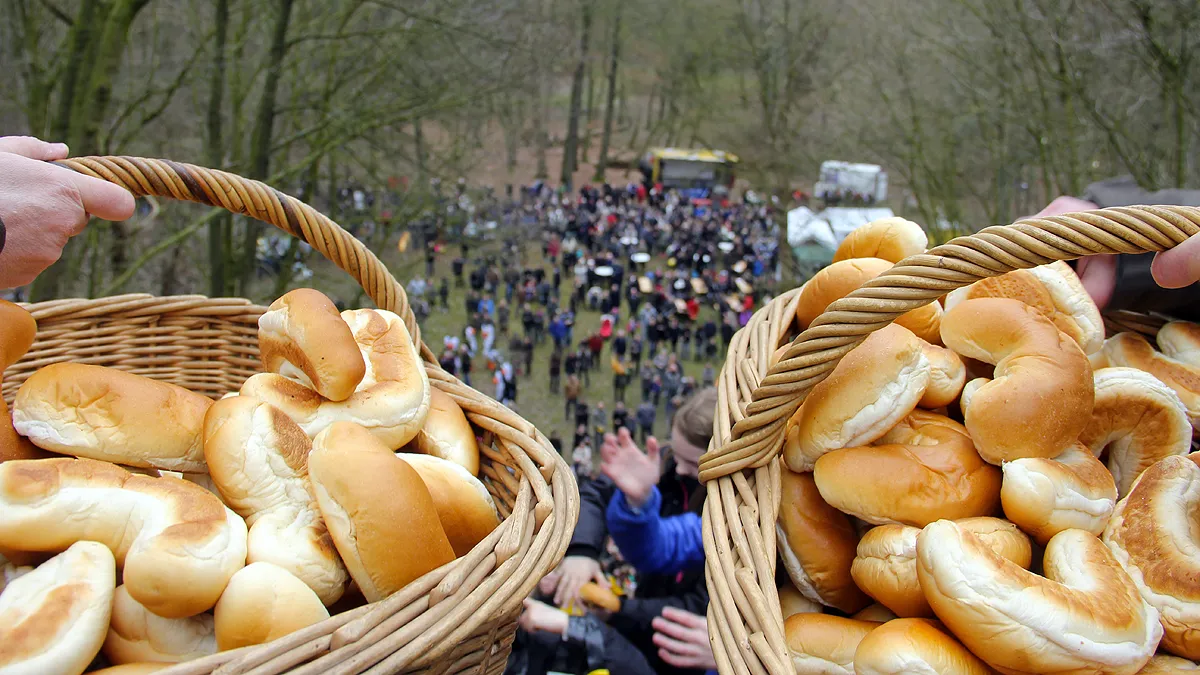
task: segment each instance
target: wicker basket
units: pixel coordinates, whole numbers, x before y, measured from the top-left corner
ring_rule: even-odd
[[[735,335],[717,383],[719,395],[712,448],[701,460],[700,477],[708,486],[703,515],[707,581],[711,598],[708,615],[714,654],[722,674],[792,674],[775,584],[777,519],[781,469],[779,457],[786,423],[812,387],[825,378],[845,354],[901,314],[980,279],[1056,261],[1108,253],[1141,253],[1169,249],[1200,231],[1200,208],[1135,206],[1023,220],[1009,226],[987,228],[974,235],[957,238],[926,253],[908,258],[830,307],[792,342],[776,366],[769,365],[773,353],[792,327],[799,290],[784,293],[756,313],[745,328]],[[1145,333],[1158,330],[1154,320],[1132,316],[1113,326]]]
[[[356,239],[310,207],[263,184],[226,173],[162,160],[107,157],[63,160],[60,165],[125,186],[137,195],[156,195],[220,207],[270,223],[308,243],[356,279],[379,307],[400,314],[421,351],[431,383],[458,401],[481,436],[481,478],[495,498],[504,519],[500,526],[465,556],[426,575],[386,599],[345,612],[268,644],[224,652],[162,671],[170,675],[213,673],[282,673],[332,674],[417,672],[499,674],[505,668],[523,599],[564,554],[579,512],[578,491],[571,471],[540,432],[516,414],[443,372],[424,344],[403,290],[381,262]],[[18,386],[35,370],[50,363],[73,361],[114,367],[180,385],[215,398],[238,389],[248,376],[258,371],[257,320],[265,309],[241,299],[211,299],[200,296],[162,297],[127,295],[95,300],[63,300],[27,305],[38,322],[37,341],[26,357],[4,373],[3,395],[10,402]]]

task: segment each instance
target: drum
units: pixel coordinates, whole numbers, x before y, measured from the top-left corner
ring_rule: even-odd
[[[753,294],[753,288],[751,284],[743,279],[739,277],[734,279],[735,286],[738,288],[739,292],[745,295]]]
[[[631,261],[635,263],[642,264],[648,263],[651,258],[650,254],[646,252],[639,251],[634,253],[630,257]]]

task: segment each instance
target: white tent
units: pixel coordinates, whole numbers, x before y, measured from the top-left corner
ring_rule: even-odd
[[[815,244],[833,251],[852,230],[864,224],[877,220],[894,216],[893,210],[886,208],[868,208],[832,207],[816,213],[806,207],[799,207],[788,212],[787,217],[787,238],[789,245],[796,247]]]

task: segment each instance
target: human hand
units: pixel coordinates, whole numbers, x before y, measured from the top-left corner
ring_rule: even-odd
[[[1082,258],[1077,262],[1076,271],[1085,289],[1099,308],[1103,309],[1110,301],[1116,286],[1117,266],[1117,258],[1113,255],[1094,255]],[[1033,217],[1048,217],[1066,213],[1098,209],[1098,205],[1092,202],[1068,196],[1059,196]]]
[[[562,635],[566,634],[569,617],[565,612],[539,601],[527,598],[523,603],[523,610],[518,620],[520,626],[526,631],[533,632],[539,631]]]
[[[639,449],[626,428],[621,428],[616,435],[606,434],[601,448],[602,470],[624,494],[627,502],[635,508],[643,506],[660,477],[659,447],[656,438],[650,436],[647,440],[645,454]]]
[[[80,233],[88,222],[89,214],[107,220],[125,220],[133,214],[135,202],[130,192],[116,185],[47,163],[67,156],[68,150],[65,144],[48,143],[32,137],[0,137],[0,218],[6,229],[6,241],[0,257],[0,288],[9,288],[29,283],[42,271],[58,260],[69,238]]]
[[[717,669],[710,642],[706,617],[672,607],[665,607],[661,616],[653,619],[652,626],[656,631],[652,639],[655,645],[659,647],[659,656],[665,662],[678,668],[713,670]]]
[[[1158,253],[1155,257],[1151,267],[1152,274],[1156,282],[1165,288],[1182,288],[1200,280],[1200,235],[1194,235],[1171,250]]]
[[[608,583],[598,562],[590,557],[580,555],[566,556],[557,569],[558,579],[557,587],[554,592],[554,604],[560,607],[565,607],[569,604],[578,601],[580,588],[589,581],[593,581],[602,586],[607,587]]]

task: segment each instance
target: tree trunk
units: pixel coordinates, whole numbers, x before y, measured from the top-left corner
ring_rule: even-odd
[[[418,182],[424,187],[427,182],[427,172],[422,121],[419,117],[414,119],[413,124],[414,150],[416,165]]]
[[[581,7],[582,13],[580,40],[580,51],[573,75],[567,133],[564,143],[561,177],[561,181],[568,189],[573,188],[573,175],[577,167],[577,150],[579,139],[579,124],[583,93],[583,82],[587,58],[588,40],[591,24],[591,0],[583,0]]]
[[[209,97],[206,115],[206,161],[211,168],[221,168],[223,164],[222,109],[225,84],[225,55],[229,14],[229,0],[215,0],[214,10],[215,36],[213,62],[209,80]],[[227,277],[227,263],[231,262],[226,258],[224,242],[227,238],[227,231],[231,226],[231,219],[227,213],[209,223],[208,246],[210,273],[210,285],[209,292],[212,297],[223,297],[228,294]]]
[[[294,0],[278,0],[278,11],[275,20],[262,95],[256,115],[254,128],[251,134],[251,144],[248,171],[248,177],[260,180],[267,178],[270,164],[270,150],[279,84],[282,76],[282,67],[287,49],[287,34]],[[248,221],[242,248],[240,279],[238,294],[246,298],[254,274],[257,239],[264,224],[255,221]]]
[[[601,143],[594,179],[596,181],[603,181],[608,162],[614,117],[620,44],[621,17],[620,12],[621,7],[618,3],[613,20],[613,28],[611,37],[609,66],[607,76],[607,91]]]
[[[591,133],[595,95],[595,79],[592,66],[589,62],[585,69],[585,80],[586,102],[584,106],[584,120],[582,126],[579,150],[580,156],[575,165],[586,164],[589,160]]]

